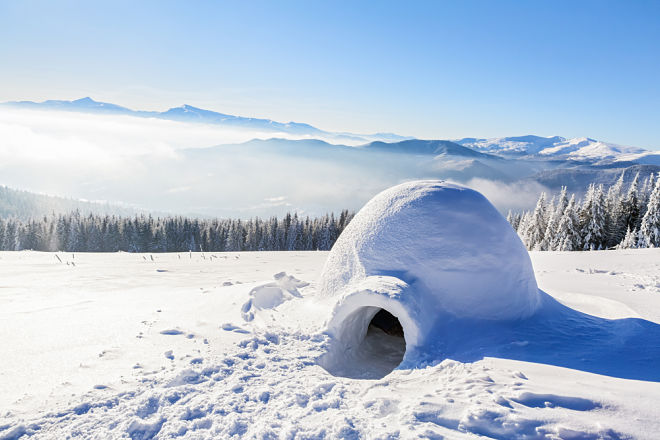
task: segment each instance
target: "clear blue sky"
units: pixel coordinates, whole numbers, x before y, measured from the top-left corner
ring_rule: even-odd
[[[0,1],[0,101],[13,100],[73,99],[87,96],[135,108],[162,109],[186,103],[232,114],[307,122],[324,129],[363,132],[389,131],[427,138],[484,137],[525,134],[587,136],[608,141],[656,149],[660,148],[660,1],[504,1],[402,2],[238,1],[234,2],[190,1]]]

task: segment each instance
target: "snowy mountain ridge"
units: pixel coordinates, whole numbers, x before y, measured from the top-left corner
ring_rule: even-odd
[[[42,102],[26,101],[15,101],[0,103],[0,106],[40,110],[55,110],[88,113],[123,115],[186,122],[213,124],[278,133],[285,133],[293,135],[322,137],[338,141],[351,141],[361,143],[365,143],[378,140],[389,141],[398,141],[413,138],[392,133],[358,134],[345,132],[339,133],[330,132],[319,129],[309,124],[290,121],[285,123],[267,119],[256,118],[231,115],[204,109],[185,104],[162,112],[152,111],[134,110],[114,104],[96,101],[89,97],[85,97],[77,100],[47,100]]]
[[[154,111],[134,110],[115,104],[97,101],[89,97],[74,100],[47,100],[42,102],[26,101],[15,101],[0,103],[2,107],[44,110],[52,110],[102,114],[126,115],[135,117],[152,118],[183,122],[211,124],[312,138],[317,138],[335,143],[344,143],[354,145],[372,144],[369,149],[382,151],[394,149],[398,152],[405,152],[410,147],[412,154],[420,154],[420,145],[414,142],[408,143],[404,141],[418,141],[415,137],[389,133],[358,134],[347,132],[332,132],[323,130],[306,123],[296,122],[280,122],[269,119],[256,118],[232,115],[205,109],[186,104],[162,112]],[[474,150],[474,157],[485,157],[481,155],[527,158],[538,160],[555,159],[595,163],[627,161],[643,164],[660,165],[660,153],[637,147],[620,145],[585,137],[568,138],[560,136],[550,136],[525,135],[493,138],[470,138],[421,141],[445,145],[439,148],[444,150],[436,154],[451,154],[461,149],[460,155],[467,156],[467,149]],[[421,154],[428,154],[435,148],[429,144]],[[396,149],[387,144],[397,144]]]
[[[629,146],[625,146],[604,142],[586,137],[570,138],[570,139],[558,136],[545,137],[529,135],[525,136],[481,139],[475,138],[466,138],[455,140],[456,143],[475,150],[489,153],[513,156],[534,156],[538,158],[547,158],[590,161],[613,160],[619,159],[622,155],[641,154],[649,153],[645,149]]]
[[[385,187],[405,181],[423,178],[446,179],[482,190],[502,211],[531,209],[541,191],[554,192],[564,187],[577,194],[583,194],[590,183],[613,185],[623,173],[626,185],[640,172],[640,180],[660,171],[660,152],[619,146],[587,138],[524,136],[488,139],[473,138],[456,140],[398,139],[384,132],[373,138],[341,132],[326,132],[308,125],[234,116],[186,105],[161,112],[141,112],[87,98],[74,101],[55,101],[0,104],[0,158],[2,183],[11,187],[81,199],[120,201],[144,211],[177,213],[200,217],[241,217],[283,215],[289,210],[301,209],[313,216],[344,209],[356,209]]]

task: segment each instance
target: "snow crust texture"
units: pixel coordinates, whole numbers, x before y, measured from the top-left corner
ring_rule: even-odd
[[[320,296],[335,299],[337,304],[334,314],[328,325],[331,332],[348,346],[352,346],[365,332],[369,321],[380,307],[385,309],[400,319],[408,348],[426,345],[443,336],[432,331],[439,320],[445,320],[448,315],[456,318],[501,321],[526,318],[536,313],[541,301],[529,255],[515,232],[488,200],[474,190],[437,180],[406,182],[377,195],[362,208],[340,236],[329,255],[321,276]]]
[[[563,304],[542,297],[543,307],[531,317],[518,322],[450,319],[443,331],[442,360],[395,370],[383,377],[362,379],[330,374],[319,365],[319,357],[329,352],[333,340],[324,331],[323,319],[335,297],[319,297],[318,273],[326,257],[326,252],[256,253],[227,254],[232,258],[207,258],[202,254],[155,254],[153,259],[134,254],[75,254],[76,266],[63,264],[50,253],[24,252],[0,253],[0,278],[3,282],[0,322],[0,346],[0,439],[388,439],[656,439],[660,428],[660,375],[657,368],[660,357],[660,263],[658,248],[626,251],[567,253],[532,253],[540,285]],[[406,294],[409,284],[386,276],[371,279],[395,293]],[[243,308],[249,302],[251,317],[246,321]],[[62,260],[73,259],[73,255],[59,254]],[[384,344],[389,334],[374,340]]]
[[[215,362],[205,361],[176,373],[161,374],[145,379],[132,391],[120,393],[109,390],[96,390],[85,395],[79,405],[50,412],[31,422],[19,424],[0,432],[1,439],[85,437],[86,433],[93,433],[93,438],[160,439],[244,439],[340,439],[474,438],[475,434],[489,438],[594,438],[611,439],[620,438],[618,432],[579,420],[602,407],[600,401],[568,394],[538,393],[530,391],[525,374],[515,369],[497,368],[487,364],[474,365],[448,360],[435,366],[413,371],[397,371],[389,378],[377,381],[358,381],[330,376],[315,364],[315,359],[323,350],[326,342],[321,336],[311,337],[299,334],[257,332],[237,344],[236,350]],[[541,408],[545,411],[543,422],[531,416]]]

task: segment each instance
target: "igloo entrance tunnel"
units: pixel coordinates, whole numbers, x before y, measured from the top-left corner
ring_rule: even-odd
[[[474,190],[437,180],[404,183],[384,191],[373,198],[361,209],[341,235],[330,252],[320,278],[320,295],[333,303],[333,311],[326,328],[332,337],[330,351],[320,359],[320,364],[334,375],[369,378],[383,377],[399,365],[414,364],[419,359],[427,360],[441,357],[438,343],[448,336],[437,333],[438,324],[449,319],[508,321],[523,319],[532,315],[539,308],[541,300],[528,253],[513,229],[484,196]]]

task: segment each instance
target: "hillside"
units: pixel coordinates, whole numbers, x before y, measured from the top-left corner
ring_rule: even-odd
[[[26,191],[13,189],[5,186],[0,185],[0,218],[6,218],[13,217],[23,220],[27,220],[53,214],[68,213],[72,211],[79,210],[83,214],[87,214],[91,213],[100,214],[134,215],[137,210],[109,204],[85,201],[34,193]]]

